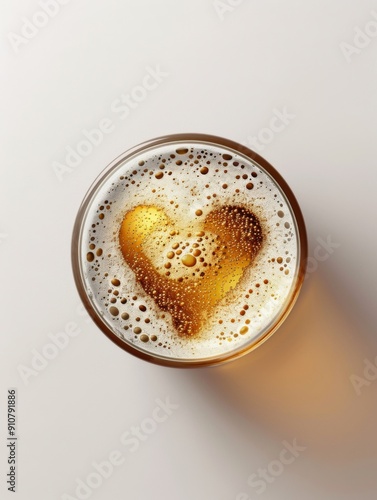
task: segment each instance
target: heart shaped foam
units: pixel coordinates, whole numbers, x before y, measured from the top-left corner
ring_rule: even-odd
[[[197,219],[184,228],[179,228],[167,216],[163,209],[153,206],[141,205],[126,213],[119,230],[119,242],[124,259],[147,294],[152,297],[159,308],[171,314],[174,327],[180,336],[191,336],[198,334],[214,308],[238,283],[259,252],[263,242],[262,228],[258,219],[251,211],[241,206],[226,206],[213,210],[201,221],[202,211],[196,211]]]

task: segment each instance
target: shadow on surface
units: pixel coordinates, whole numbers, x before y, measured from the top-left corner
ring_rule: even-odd
[[[360,389],[361,394],[357,395],[349,377],[353,374],[363,376],[365,357],[373,363],[377,349],[371,348],[369,332],[363,331],[351,318],[355,318],[342,304],[341,289],[335,301],[329,289],[319,272],[308,278],[298,302],[284,324],[274,336],[253,352],[237,361],[219,367],[193,371],[190,375],[192,383],[198,386],[194,390],[209,392],[232,412],[236,412],[277,439],[296,439],[307,447],[312,458],[340,463],[377,457],[377,434],[374,429],[377,418],[377,380]]]

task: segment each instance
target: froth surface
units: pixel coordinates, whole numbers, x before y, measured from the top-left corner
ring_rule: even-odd
[[[89,300],[108,327],[123,341],[142,351],[158,356],[188,360],[216,357],[256,342],[280,315],[290,297],[296,278],[299,253],[296,222],[286,198],[277,184],[266,171],[246,157],[224,147],[190,142],[167,144],[148,149],[124,161],[107,175],[91,200],[82,227],[81,264]]]

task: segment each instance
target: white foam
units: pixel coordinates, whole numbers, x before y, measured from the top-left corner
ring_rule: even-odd
[[[119,338],[140,350],[159,356],[189,360],[215,357],[237,350],[258,340],[270,327],[285,308],[296,279],[299,249],[296,221],[285,195],[266,171],[240,154],[219,146],[186,142],[158,146],[151,151],[147,150],[129,159],[110,172],[94,196],[83,223],[81,262],[87,291],[93,306]],[[235,288],[216,306],[200,336],[195,339],[178,337],[169,313],[161,311],[136,279],[133,272],[124,261],[118,242],[119,229],[125,214],[138,205],[154,205],[162,208],[170,219],[177,221],[178,226],[183,227],[195,218],[195,210],[203,210],[203,217],[215,208],[225,205],[238,205],[246,207],[258,217],[263,229],[264,243],[256,258]],[[165,159],[164,178],[158,179],[149,171],[157,172]],[[190,148],[187,154],[176,154],[176,148]],[[204,164],[210,169],[205,176],[198,171]],[[119,315],[113,316],[109,311],[111,305],[119,310]],[[94,253],[94,260],[88,263],[87,252]],[[115,286],[110,282],[114,278],[120,279],[120,286]],[[223,153],[233,155],[229,162],[222,158]],[[130,315],[127,320],[121,319],[122,312]],[[134,334],[134,327],[142,329],[142,333]],[[251,190],[245,186],[250,182],[255,186]],[[248,329],[247,334],[240,334],[246,325]],[[97,249],[102,249],[102,255],[96,256]],[[139,305],[146,306],[146,311],[140,311]],[[183,161],[182,165],[176,165],[177,160]],[[120,293],[116,296],[112,293],[116,290]],[[98,218],[102,212],[105,218]],[[93,250],[88,245],[96,245]],[[122,304],[121,298],[128,300]]]

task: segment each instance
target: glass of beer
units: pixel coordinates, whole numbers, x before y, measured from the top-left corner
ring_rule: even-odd
[[[72,241],[72,262],[75,281],[80,297],[93,320],[104,333],[121,348],[145,360],[166,366],[189,367],[212,365],[235,359],[254,349],[272,335],[288,315],[296,300],[304,278],[307,253],[306,231],[300,208],[291,190],[278,172],[265,160],[249,149],[230,140],[204,134],[182,134],[161,137],[136,146],[113,161],[95,181],[84,198],[76,219]]]

